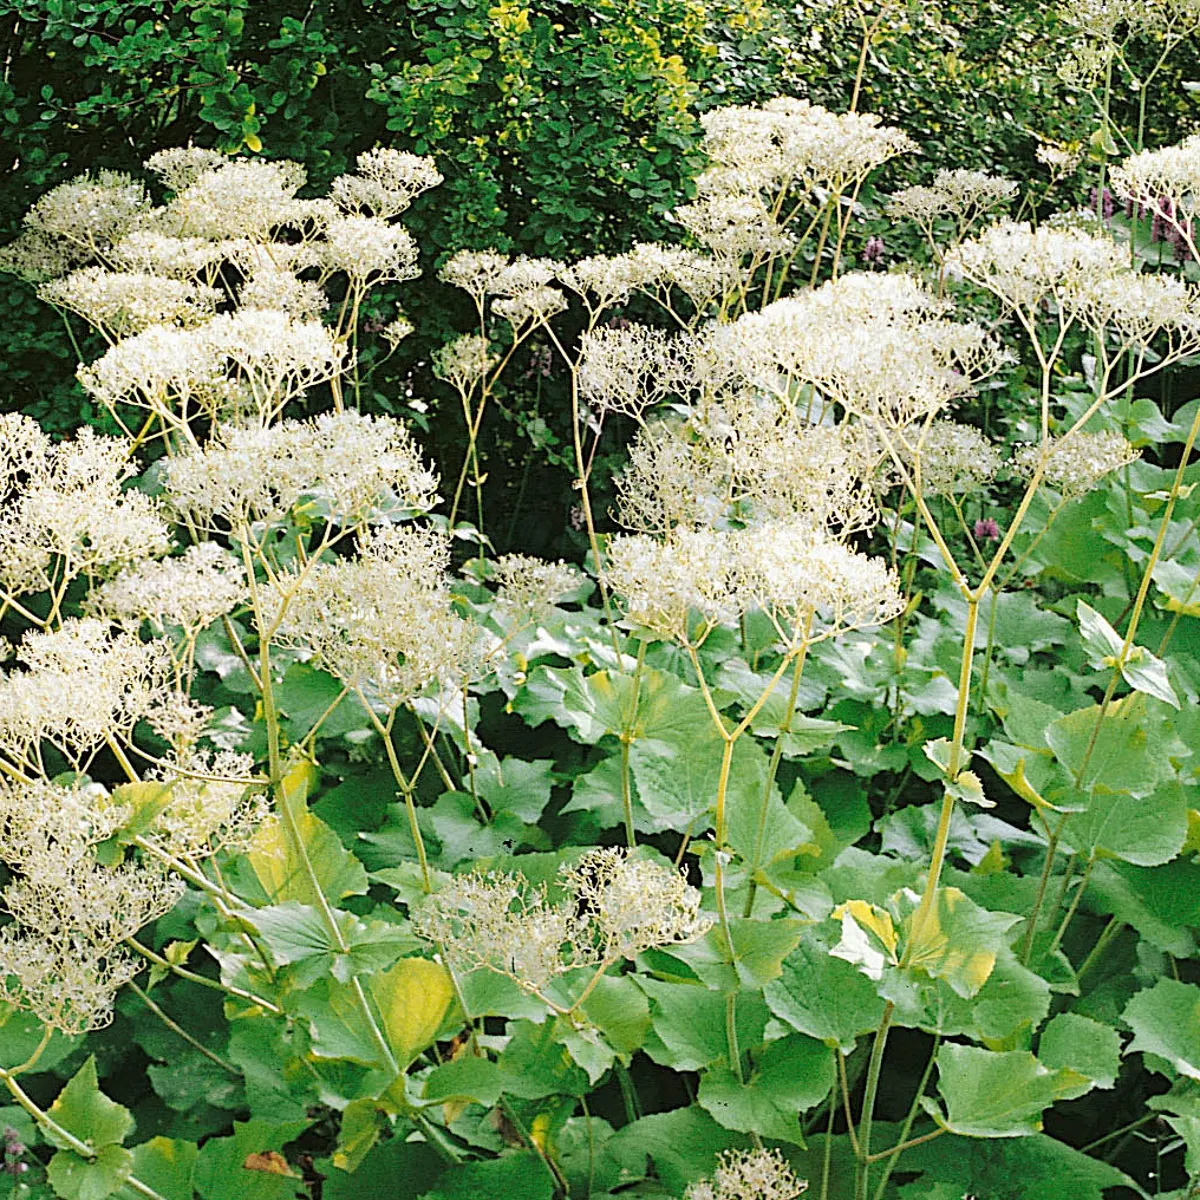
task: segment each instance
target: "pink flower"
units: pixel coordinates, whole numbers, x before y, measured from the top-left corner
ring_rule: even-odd
[[[1000,530],[996,521],[991,517],[975,520],[973,533],[976,540],[998,541],[1000,537]]]
[[[861,256],[864,263],[873,266],[882,263],[885,256],[886,250],[882,237],[878,236],[873,236],[868,239],[863,248]]]

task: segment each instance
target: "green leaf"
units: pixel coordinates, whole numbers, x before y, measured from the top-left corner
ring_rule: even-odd
[[[1071,712],[1051,723],[1046,732],[1047,742],[1067,771],[1080,777],[1080,786],[1087,788],[1100,784],[1113,791],[1145,792],[1151,790],[1169,765],[1161,746],[1138,717],[1144,712],[1143,703],[1133,696],[1110,704],[1097,732],[1097,722],[1101,712],[1100,706],[1091,706]]]
[[[711,1175],[718,1152],[733,1147],[744,1148],[750,1145],[749,1137],[724,1129],[703,1109],[694,1105],[641,1118],[624,1126],[606,1143],[606,1153],[621,1167],[626,1178],[639,1179],[645,1177],[647,1157],[651,1159],[660,1185],[668,1196],[676,1197],[682,1194],[689,1183]]]
[[[199,1151],[194,1143],[159,1136],[132,1148],[133,1161],[132,1173],[138,1180],[152,1188],[165,1200],[194,1200],[193,1175]],[[140,1194],[125,1186],[119,1194],[121,1200],[132,1200]]]
[[[555,1181],[544,1162],[533,1151],[520,1151],[489,1160],[463,1163],[444,1173],[437,1185],[431,1190],[421,1193],[421,1200],[478,1200],[482,1197],[503,1197],[507,1200],[551,1200],[555,1193]]]
[[[356,1099],[346,1106],[341,1116],[336,1147],[331,1157],[332,1166],[342,1171],[354,1172],[375,1145],[387,1124],[386,1114],[382,1112],[375,1101],[370,1099]]]
[[[1099,785],[1093,790],[1087,810],[1071,816],[1064,831],[1063,844],[1085,857],[1101,856],[1117,858],[1138,866],[1149,867],[1166,864],[1182,851],[1188,832],[1188,802],[1182,785],[1169,779],[1147,795],[1138,797],[1126,792],[1109,792]]]
[[[1096,1086],[1110,1089],[1115,1083],[1120,1066],[1120,1039],[1115,1029],[1081,1015],[1065,1012],[1057,1015],[1042,1029],[1038,1046],[1038,1059],[1049,1068],[1069,1068],[1083,1075]]]
[[[833,1054],[820,1041],[798,1034],[770,1042],[754,1059],[753,1068],[741,1083],[732,1070],[723,1065],[709,1070],[702,1076],[698,1096],[699,1104],[726,1128],[804,1146],[804,1141],[798,1118],[800,1113],[814,1107],[827,1095],[834,1082]]]
[[[46,1027],[34,1014],[20,1010],[6,1002],[0,1000],[0,1067],[11,1068],[21,1065],[29,1059],[41,1043]],[[55,1030],[38,1060],[39,1070],[51,1070],[71,1054],[82,1041],[81,1037],[67,1037]]]
[[[807,922],[789,918],[765,920],[730,918],[728,925],[733,942],[732,953],[720,928],[715,926],[700,941],[671,949],[673,955],[688,964],[700,979],[712,987],[732,992],[743,988],[760,989],[781,974],[783,961],[799,942]]]
[[[1132,647],[1129,659],[1122,665],[1122,676],[1131,688],[1160,700],[1179,710],[1181,705],[1168,677],[1165,663],[1143,647]]]
[[[47,1177],[57,1194],[65,1200],[102,1200],[119,1190],[132,1171],[133,1153],[119,1145],[111,1144],[101,1148],[93,1159],[86,1159],[68,1150],[58,1150],[51,1159],[47,1169]]]
[[[1138,992],[1128,1003],[1122,1015],[1124,1021],[1134,1032],[1135,1036],[1126,1052],[1143,1051],[1164,1060],[1180,1073],[1190,1078],[1200,1080],[1200,986],[1171,979],[1160,979],[1152,988]]]
[[[921,1103],[939,1125],[960,1136],[989,1138],[1022,1137],[1041,1131],[1043,1111],[1057,1100],[1078,1094],[1081,1083],[1086,1091],[1087,1078],[1070,1068],[1047,1069],[1028,1051],[997,1052],[953,1043],[943,1045],[937,1054],[938,1090],[946,1104],[945,1116],[931,1097],[924,1097]]]
[[[322,1186],[322,1200],[414,1200],[437,1180],[445,1163],[431,1145],[421,1142],[408,1142],[402,1137],[394,1137],[384,1143],[375,1145],[353,1173],[335,1168],[329,1171]]]
[[[277,965],[293,967],[294,982],[303,988],[329,972],[341,982],[347,982],[354,976],[387,968],[403,951],[417,948],[418,941],[398,926],[378,921],[367,924],[349,912],[335,912],[335,918],[348,952],[342,952],[332,938],[318,909],[291,901],[282,904],[259,909],[246,919],[258,930]]]
[[[49,1109],[49,1113],[57,1123],[80,1140],[88,1143],[94,1148],[120,1144],[134,1127],[133,1117],[127,1109],[106,1097],[99,1089],[94,1055],[88,1058],[83,1065],[62,1090]],[[53,1141],[53,1133],[48,1133],[48,1137]]]
[[[905,947],[902,958],[909,969],[922,970],[932,977],[946,980],[958,995],[968,999],[977,994],[990,976],[1000,950],[1007,946],[1006,933],[1021,919],[1011,914],[992,912],[977,905],[958,888],[942,887],[936,892],[934,902],[920,927],[916,927],[916,909],[908,916],[905,926]]]
[[[368,884],[365,868],[352,853],[345,848],[335,832],[305,807],[305,799],[313,774],[308,764],[301,764],[287,773],[280,786],[295,817],[295,822],[320,887],[328,899],[335,903],[348,895],[366,893]],[[256,836],[247,857],[270,902],[276,904],[292,901],[307,905],[316,905],[317,899],[297,847],[292,844],[285,820],[262,825]]]
[[[849,963],[831,955],[827,947],[806,935],[784,962],[780,978],[767,984],[763,992],[772,1012],[798,1031],[849,1054],[854,1048],[857,1038],[876,1030],[885,1004],[869,980]]]
[[[1071,1200],[1109,1200],[1120,1193],[1109,1189],[1128,1188],[1131,1194],[1145,1195],[1132,1179],[1111,1165],[1083,1153],[1054,1138],[1037,1134],[1013,1139],[988,1139],[941,1137],[905,1152],[903,1168],[922,1172],[918,1181],[901,1191],[904,1200],[930,1200],[935,1186],[948,1185],[948,1197],[956,1200],[965,1195],[998,1200],[1041,1200],[1066,1193]]]
[[[693,1071],[710,1065],[728,1053],[725,1024],[727,1003],[723,993],[696,982],[678,982],[659,980],[647,975],[635,976],[636,985],[650,998],[652,1031],[646,1042],[646,1053],[655,1062],[679,1071]],[[738,995],[735,1013],[737,1035],[740,1045],[753,1045],[762,1041],[768,1013],[759,994],[749,992]]]
[[[645,994],[630,976],[603,975],[582,1007],[584,1013],[603,1035],[608,1044],[627,1058],[641,1047],[651,1023],[649,1005]]]
[[[194,1174],[196,1189],[204,1200],[292,1200],[308,1194],[302,1179],[281,1155],[284,1146],[299,1137],[311,1123],[307,1120],[276,1122],[252,1120],[248,1122],[235,1122],[233,1136],[211,1139],[201,1148]],[[280,1173],[285,1168],[290,1174]]]
[[[426,1078],[422,1094],[423,1100],[428,1103],[441,1103],[451,1100],[467,1100],[491,1108],[503,1092],[504,1080],[497,1063],[474,1055],[465,1054],[435,1068]]]
[[[1124,644],[1124,639],[1101,614],[1080,599],[1077,603],[1077,613],[1083,642],[1092,657],[1098,664],[1121,654]]]

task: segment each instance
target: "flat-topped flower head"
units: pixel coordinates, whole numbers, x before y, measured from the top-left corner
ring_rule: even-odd
[[[463,334],[441,347],[434,353],[432,365],[435,373],[463,393],[467,393],[493,370],[500,358],[492,351],[490,339],[480,334]]]
[[[247,585],[244,567],[236,557],[215,542],[207,541],[188,547],[180,556],[142,562],[95,588],[89,595],[88,606],[91,611],[114,621],[138,626],[145,620],[160,634],[169,626],[181,627],[187,636],[193,637],[214,621],[232,611],[247,597]]]
[[[1008,305],[1029,312],[1044,299],[1078,287],[1084,287],[1128,271],[1128,250],[1106,236],[1074,228],[1043,225],[1035,229],[1025,222],[1004,221],[990,227],[971,240],[953,249],[946,259],[949,267],[990,291]]]
[[[182,192],[203,176],[223,166],[229,160],[218,151],[189,145],[164,149],[152,154],[143,164],[147,170],[158,176],[164,186],[173,193]]]
[[[330,198],[346,213],[366,215],[387,220],[395,217],[408,208],[415,196],[440,184],[444,178],[437,169],[433,159],[392,148],[377,148],[357,155],[357,173],[335,177],[330,187]]]
[[[718,1158],[718,1164],[711,1178],[689,1185],[683,1200],[794,1200],[807,1190],[808,1182],[799,1180],[778,1149],[723,1151]]]
[[[700,912],[701,895],[679,871],[648,859],[635,858],[622,848],[600,848],[588,852],[574,863],[560,867],[559,879],[573,899],[582,922],[586,923],[596,957],[602,962],[633,957],[652,948],[694,942],[713,926],[713,918]]]
[[[74,440],[51,445],[30,419],[12,413],[0,417],[0,585],[15,593],[48,589],[57,570],[61,586],[63,571],[69,578],[83,574],[103,577],[140,560],[166,552],[169,541],[158,501],[136,490],[125,490],[123,485],[135,471],[124,442],[83,427]]]
[[[510,264],[509,256],[493,250],[462,250],[451,256],[439,270],[438,276],[443,282],[467,291],[480,304],[485,297],[495,291],[498,282]]]
[[[377,527],[365,537],[359,557],[313,565],[299,581],[284,575],[269,592],[271,611],[280,613],[278,639],[308,649],[322,667],[344,683],[390,711],[439,682],[459,686],[479,667],[481,653],[478,627],[453,613],[447,573],[450,550],[448,538],[432,529],[406,525]]]
[[[111,339],[138,333],[154,325],[193,327],[211,319],[222,297],[215,289],[187,280],[176,279],[146,272],[115,272],[102,267],[87,267],[41,286],[37,291],[41,299],[64,310],[76,313]]]
[[[1099,485],[1105,477],[1136,460],[1139,454],[1121,433],[1112,429],[1095,433],[1079,430],[1060,437],[1051,437],[1042,446],[1030,445],[1019,448],[1013,456],[1012,467],[1020,475],[1030,479],[1041,464],[1043,482],[1060,492],[1065,500],[1076,499]]]
[[[580,394],[600,412],[614,411],[638,419],[649,408],[673,395],[680,395],[689,389],[692,378],[690,338],[636,323],[617,328],[603,326],[585,333],[580,339],[577,378]]]
[[[575,966],[592,962],[580,919],[570,905],[549,902],[545,887],[533,885],[519,873],[475,872],[454,877],[422,904],[412,916],[415,932],[438,946],[452,968],[465,971],[482,966],[509,977],[528,992],[541,992],[556,977]]]
[[[553,609],[555,605],[578,590],[583,578],[575,567],[562,561],[550,562],[522,554],[508,554],[494,560],[495,581],[498,586],[497,605],[504,611],[524,620],[539,620]]]
[[[1167,197],[1177,206],[1182,216],[1194,216],[1200,203],[1200,134],[1192,134],[1178,144],[1134,154],[1112,168],[1111,187],[1118,196],[1142,205],[1156,205],[1161,197]]]
[[[710,528],[690,529],[678,527],[663,541],[641,534],[612,536],[605,556],[605,575],[623,613],[632,623],[686,644],[699,644],[715,626],[734,623],[744,610],[743,599],[739,592],[739,567],[733,533]]]
[[[274,231],[286,226],[299,224],[321,211],[312,207],[314,202],[296,200],[296,194],[307,178],[300,163],[257,159],[228,159],[210,169],[195,172],[194,177],[168,203],[156,212],[155,225],[158,232],[177,237],[198,237],[210,239],[245,238],[256,241],[269,240]],[[325,202],[330,212],[335,211],[329,202]]]
[[[85,173],[48,191],[25,213],[25,230],[69,248],[69,253],[80,261],[85,261],[101,254],[132,229],[151,205],[143,185],[125,173],[103,170],[95,174]]]
[[[350,410],[323,415],[307,422],[285,421],[266,428],[229,426],[219,428],[210,444],[170,459],[162,472],[168,502],[181,515],[203,527],[236,528],[247,522],[279,519],[305,497],[318,501],[328,520],[354,525],[397,509],[425,512],[436,503],[437,477],[424,466],[407,427],[393,418],[364,416]]]
[[[901,449],[901,456],[907,460],[910,473],[919,470],[922,491],[935,494],[951,495],[976,491],[994,477],[1001,464],[1001,457],[994,445],[975,427],[950,421],[940,420],[932,423],[923,435]]]
[[[715,256],[736,264],[748,256],[764,256],[788,251],[794,242],[758,193],[720,192],[675,209],[671,215],[694,239]]]
[[[128,632],[113,633],[109,624],[94,618],[70,618],[57,631],[29,631],[17,647],[17,667],[0,675],[0,750],[19,760],[42,740],[51,742],[74,763],[79,762],[110,738],[127,738],[137,722],[150,714],[165,691],[171,660],[166,647],[158,642],[143,642]]]
[[[324,240],[316,244],[324,271],[330,273],[344,272],[354,283],[363,284],[369,279],[372,283],[396,282],[414,278],[420,273],[417,264],[418,251],[414,239],[402,226],[390,224],[379,217],[356,215],[339,215],[328,222],[324,230]]]

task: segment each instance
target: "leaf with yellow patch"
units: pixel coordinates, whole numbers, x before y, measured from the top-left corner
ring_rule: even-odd
[[[379,1010],[384,1033],[403,1070],[434,1041],[454,1002],[453,984],[446,968],[428,959],[414,957],[402,959],[387,971],[373,977],[367,987]]]
[[[987,981],[995,965],[997,954],[1006,943],[1006,933],[1021,919],[1013,914],[992,912],[977,905],[957,888],[945,887],[938,890],[934,903],[917,928],[915,908],[904,920],[905,948],[902,960],[906,967],[923,971],[932,977],[944,979],[957,994],[965,998],[974,997]],[[900,893],[906,904],[915,900],[911,893]]]

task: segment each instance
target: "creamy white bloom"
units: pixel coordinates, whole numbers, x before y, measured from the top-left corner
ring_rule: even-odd
[[[189,145],[185,147],[168,148],[154,153],[143,164],[147,169],[158,176],[166,188],[175,193],[183,191],[203,176],[223,166],[228,160],[218,151]]]
[[[798,1179],[778,1149],[724,1151],[719,1155],[718,1164],[711,1178],[689,1185],[683,1200],[795,1200],[807,1190],[809,1183]]]
[[[326,223],[324,240],[318,246],[324,271],[328,273],[345,272],[354,283],[363,284],[369,279],[372,283],[393,282],[414,278],[420,273],[417,264],[418,251],[414,239],[404,228],[373,216],[338,216]]]
[[[1116,194],[1144,205],[1155,206],[1160,197],[1167,197],[1177,205],[1184,217],[1195,215],[1200,199],[1200,134],[1193,134],[1178,144],[1134,154],[1112,168],[1111,185]]]
[[[577,378],[580,394],[601,411],[615,411],[639,419],[647,409],[671,396],[686,392],[691,382],[692,374],[689,337],[642,325],[634,324],[619,328],[601,327],[584,333],[580,339]]]
[[[357,174],[340,176],[334,179],[330,187],[330,198],[343,210],[352,214],[365,214],[384,219],[394,218],[406,209],[417,195],[440,184],[444,179],[432,159],[391,148],[378,148],[357,155]]]
[[[60,308],[76,313],[111,338],[135,334],[155,325],[197,326],[212,317],[222,297],[216,290],[190,281],[174,279],[144,272],[115,272],[99,267],[88,267],[74,272],[64,278],[43,284],[37,291],[41,299]]]
[[[444,379],[462,393],[468,392],[491,372],[500,359],[492,350],[490,340],[480,334],[466,334],[458,337],[438,349],[433,356],[433,368],[438,377]]]
[[[977,490],[990,480],[1000,468],[1001,460],[998,450],[979,430],[971,426],[950,421],[940,420],[933,422],[914,443],[901,446],[901,456],[911,472],[919,470],[922,491],[935,494],[955,494]]]
[[[19,759],[42,739],[55,744],[73,763],[97,748],[109,737],[126,738],[137,722],[149,714],[164,693],[171,660],[166,647],[158,642],[143,642],[128,632],[113,633],[107,623],[93,618],[71,618],[55,631],[27,633],[17,648],[18,668],[0,674],[0,749]]]
[[[1061,437],[1052,437],[1042,446],[1031,445],[1020,447],[1013,456],[1012,466],[1017,473],[1028,478],[1034,474],[1039,464],[1043,467],[1042,481],[1060,492],[1065,499],[1075,499],[1096,487],[1108,475],[1135,460],[1139,454],[1119,431],[1107,430],[1096,433],[1077,431]]]
[[[241,562],[217,543],[209,541],[189,547],[178,557],[140,563],[93,590],[88,599],[89,609],[116,621],[138,624],[148,620],[160,633],[169,625],[182,627],[190,637],[242,603],[247,595],[246,573]]]
[[[47,589],[56,570],[59,584],[78,575],[104,576],[128,564],[166,552],[169,540],[158,501],[136,490],[124,490],[123,484],[136,472],[123,441],[98,434],[89,427],[82,428],[74,440],[52,445],[29,418],[15,414],[0,415],[0,495],[5,502],[0,510],[0,586],[17,593]]]
[[[369,532],[357,557],[313,565],[301,579],[283,575],[268,591],[269,612],[280,614],[277,637],[281,642],[306,648],[326,671],[390,711],[439,681],[459,686],[478,666],[479,646],[476,626],[453,613],[446,571],[450,552],[449,538],[430,529],[408,526],[383,526]]]
[[[103,170],[94,175],[85,173],[52,189],[39,198],[25,215],[24,224],[28,230],[70,248],[70,252],[82,261],[105,250],[132,228],[149,208],[149,198],[143,185],[125,173]]]
[[[175,510],[204,527],[218,521],[235,528],[247,521],[276,519],[289,511],[305,496],[320,502],[329,520],[354,523],[395,508],[426,512],[436,501],[437,478],[422,463],[411,435],[402,423],[392,418],[364,416],[351,410],[323,415],[307,422],[284,421],[267,428],[228,426],[219,428],[207,446],[170,459],[163,471],[164,488]]]
[[[444,282],[467,291],[479,302],[495,290],[497,282],[510,263],[509,257],[494,250],[463,250],[452,255],[439,270],[438,277]]]

